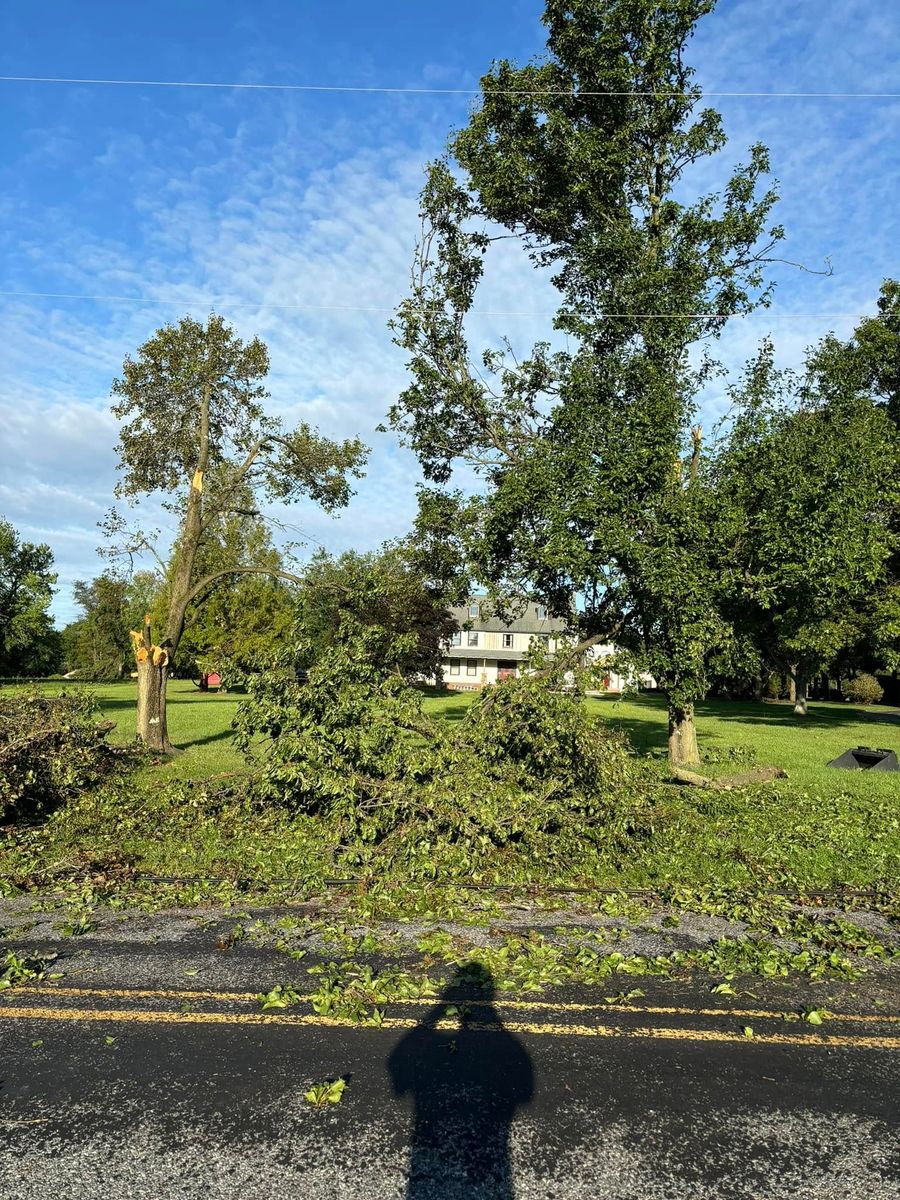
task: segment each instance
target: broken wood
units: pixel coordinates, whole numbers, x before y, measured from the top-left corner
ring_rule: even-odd
[[[750,771],[729,776],[715,781],[716,786],[722,788],[741,787],[770,782],[788,777],[787,772],[782,768],[775,766],[765,766]]]
[[[787,778],[787,772],[778,766],[764,766],[753,770],[732,775],[711,779],[683,768],[673,767],[671,773],[674,781],[685,785],[714,790],[726,790],[772,782],[777,779]]]

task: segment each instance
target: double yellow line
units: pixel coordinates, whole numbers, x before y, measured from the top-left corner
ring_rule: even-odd
[[[529,1036],[622,1038],[816,1047],[841,1047],[888,1050],[900,1049],[900,1037],[875,1033],[831,1033],[820,1027],[805,1032],[754,1032],[750,1037],[741,1030],[689,1027],[669,1023],[623,1024],[514,1020],[486,1022],[468,1021],[465,1029],[480,1032],[504,1031]],[[9,992],[0,1004],[0,1020],[196,1025],[260,1025],[362,1028],[353,1021],[311,1013],[216,1011],[189,1011],[161,1008],[51,1007],[47,1005],[10,1003],[13,997]],[[782,1021],[784,1013],[762,1009],[695,1008],[674,1006],[637,1006],[621,1004],[556,1003],[547,1001],[513,1000],[501,1002],[502,1010],[560,1017],[569,1014],[627,1013],[631,1018],[689,1018]],[[233,1004],[246,1004],[256,1000],[256,994],[172,989],[127,989],[60,987],[32,987],[17,989],[14,997],[67,997],[75,1000],[142,1001],[147,1000]],[[844,1013],[826,1018],[830,1027],[848,1025],[860,1027],[897,1026],[900,1015]],[[387,1016],[378,1028],[390,1031],[412,1029],[420,1023],[415,1017]],[[433,1007],[441,1001],[428,998],[396,1002],[400,1008]],[[458,1031],[458,1021],[443,1018],[432,1027],[443,1031]]]

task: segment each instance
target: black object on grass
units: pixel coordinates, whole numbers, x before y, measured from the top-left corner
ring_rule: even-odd
[[[830,767],[855,770],[859,769],[883,771],[900,771],[900,762],[895,751],[884,749],[875,749],[864,747],[858,747],[847,751],[827,764]]]

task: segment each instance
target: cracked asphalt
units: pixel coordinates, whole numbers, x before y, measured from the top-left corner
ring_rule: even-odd
[[[57,951],[59,979],[11,989],[0,996],[0,1194],[7,1200],[117,1196],[133,1198],[268,1197],[441,1200],[581,1200],[845,1200],[900,1199],[900,991],[890,971],[875,972],[864,984],[753,981],[751,995],[710,996],[708,980],[639,980],[646,994],[634,1003],[607,1004],[593,989],[559,989],[535,999],[472,994],[464,1019],[446,1007],[463,993],[390,1005],[383,1028],[333,1024],[306,1006],[263,1014],[253,995],[291,977],[301,981],[316,952],[297,965],[266,946],[244,941],[223,952],[215,944],[234,924],[234,914],[109,915],[83,937],[60,939],[55,918],[0,905],[5,944],[42,953]],[[314,1109],[302,1095],[313,1083],[340,1077],[348,1080],[341,1105]],[[783,1021],[782,1012],[815,1001],[835,1013],[821,1028]],[[718,937],[707,925],[679,936]]]

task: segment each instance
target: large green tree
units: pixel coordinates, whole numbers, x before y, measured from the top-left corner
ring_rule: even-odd
[[[128,582],[105,573],[88,582],[79,580],[73,584],[73,596],[82,613],[81,617],[63,632],[67,648],[67,668],[82,671],[95,679],[108,679],[121,678],[130,667],[131,658],[126,611]]]
[[[52,570],[53,556],[48,545],[23,542],[14,527],[7,521],[0,519],[0,675],[8,676],[49,674],[57,669],[61,655],[61,644],[49,611],[57,576]]]
[[[708,350],[730,316],[746,314],[768,299],[763,270],[783,234],[770,220],[776,193],[765,181],[769,155],[761,144],[712,191],[697,191],[726,142],[720,116],[702,101],[685,56],[696,22],[713,9],[715,0],[548,0],[543,19],[548,32],[548,56],[521,68],[503,59],[482,79],[480,106],[450,144],[451,159],[431,165],[421,200],[423,231],[414,264],[412,295],[399,307],[395,338],[408,351],[412,381],[390,414],[393,423],[417,453],[430,480],[445,489],[455,466],[464,463],[481,473],[485,495],[459,506],[476,531],[468,546],[479,576],[499,589],[535,591],[560,615],[571,614],[575,595],[585,597],[584,632],[600,639],[615,633],[657,678],[669,697],[669,751],[675,762],[697,759],[693,704],[705,691],[708,662],[732,637],[721,616],[722,564],[731,524],[709,493],[701,432],[694,427],[698,395],[717,367]],[[516,355],[510,345],[470,351],[467,322],[496,237],[514,238],[536,270],[549,271],[560,300],[545,340]]]
[[[876,404],[881,405],[896,427],[900,431],[900,282],[887,278],[882,284],[877,302],[877,312],[861,321],[850,339],[844,341],[832,335],[824,340],[817,353],[817,358],[826,370],[872,396]],[[891,523],[897,537],[884,577],[868,597],[860,613],[860,632],[859,655],[869,665],[896,672],[900,669],[900,512],[896,512]],[[897,474],[898,462],[887,458],[881,465],[882,477],[889,488]]]
[[[882,285],[877,303],[877,314],[862,320],[844,351],[841,368],[846,370],[851,363],[858,372],[859,382],[871,390],[879,402],[883,404],[894,423],[900,428],[900,282],[888,278]],[[826,345],[834,347],[834,339],[828,339]]]
[[[159,329],[124,364],[122,376],[113,382],[114,414],[121,421],[119,443],[121,477],[117,493],[130,501],[160,493],[179,526],[171,552],[163,553],[146,531],[132,530],[120,513],[112,513],[107,528],[119,553],[155,552],[167,585],[166,612],[155,641],[149,618],[135,636],[138,671],[138,734],[149,747],[167,753],[173,750],[167,733],[165,698],[168,673],[178,653],[189,615],[197,612],[202,598],[210,596],[217,581],[241,574],[272,574],[269,567],[227,564],[201,568],[203,542],[224,516],[247,511],[248,497],[256,513],[262,500],[292,502],[308,497],[329,511],[346,504],[351,493],[349,478],[360,475],[366,451],[357,439],[335,443],[302,422],[290,431],[264,409],[269,361],[266,345],[256,337],[245,343],[221,317],[212,314],[204,323],[188,317]]]
[[[735,395],[739,409],[719,464],[718,494],[724,507],[741,515],[735,538],[734,591],[736,624],[752,632],[770,664],[789,671],[795,683],[796,713],[806,715],[808,681],[859,638],[862,614],[883,585],[898,542],[893,528],[900,506],[900,478],[885,466],[898,463],[898,433],[886,412],[833,355],[827,341],[810,352],[804,375],[774,370],[771,346],[766,345]]]

